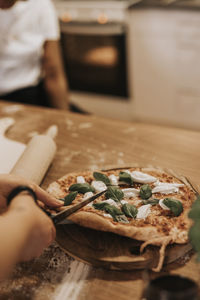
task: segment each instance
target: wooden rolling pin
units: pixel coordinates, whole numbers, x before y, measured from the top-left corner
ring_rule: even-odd
[[[56,152],[56,145],[53,139],[57,133],[57,126],[54,125],[49,128],[45,134],[38,135],[33,137],[28,144],[25,150],[11,171],[12,174],[19,175],[34,182],[39,185],[42,181],[53,159]]]

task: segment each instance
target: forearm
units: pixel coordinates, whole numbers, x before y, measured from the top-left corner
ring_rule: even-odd
[[[49,97],[49,101],[50,101],[52,106],[56,108],[64,109],[68,109],[69,103],[69,91],[67,79],[63,66],[63,62],[62,59],[60,46],[59,41],[46,41],[44,45],[44,52],[42,66],[44,75],[45,87]]]
[[[58,76],[53,76],[51,79],[48,75],[45,79],[45,88],[48,95],[49,100],[52,107],[60,109],[68,109],[69,107],[69,93],[67,83],[63,75],[63,77],[60,75],[56,75]]]
[[[35,202],[33,198],[35,192],[37,199],[48,206],[55,207],[61,206],[64,203],[57,200],[38,186],[31,182],[17,176],[5,174],[1,174],[0,177],[0,253],[0,280],[6,277],[10,270],[17,262],[29,260],[39,256],[45,248],[49,246],[54,239],[56,233],[55,228],[51,220],[40,208]],[[8,207],[7,206],[7,200],[10,193],[19,186],[26,186],[28,189],[23,190],[13,198]],[[33,194],[28,190],[32,188]]]

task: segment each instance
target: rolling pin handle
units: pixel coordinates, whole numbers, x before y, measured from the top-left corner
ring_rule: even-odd
[[[52,138],[53,140],[57,135],[58,131],[58,127],[55,125],[53,125],[49,127],[45,133],[45,135],[46,135]]]
[[[46,134],[34,136],[30,141],[27,146],[25,150],[11,171],[12,174],[19,175],[32,181],[39,185],[40,184],[54,157],[56,152],[56,145],[52,137],[56,135],[57,131],[57,126],[51,126],[48,130]]]

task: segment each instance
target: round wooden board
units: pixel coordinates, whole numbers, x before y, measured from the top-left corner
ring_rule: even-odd
[[[56,240],[60,247],[69,255],[79,260],[97,267],[101,267],[113,270],[129,270],[150,268],[157,266],[159,255],[159,247],[153,246],[148,246],[142,255],[139,251],[141,242],[109,232],[103,232],[91,229],[74,224],[69,224],[65,225],[57,225],[57,233]],[[190,244],[177,245],[179,244],[168,245],[166,251],[164,264],[170,263],[178,259],[192,249]]]

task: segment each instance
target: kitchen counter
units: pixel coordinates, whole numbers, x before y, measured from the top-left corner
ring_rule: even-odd
[[[41,185],[45,189],[53,181],[70,172],[89,169],[95,170],[112,166],[120,167],[125,166],[130,166],[136,163],[143,166],[150,165],[172,169],[177,173],[185,175],[200,189],[200,170],[199,166],[200,158],[200,132],[146,124],[125,122],[100,118],[92,115],[83,115],[50,109],[7,103],[0,100],[0,117],[11,117],[15,119],[15,124],[7,133],[8,138],[27,144],[29,140],[35,133],[42,133],[50,126],[54,124],[58,125],[58,134],[56,138],[57,150],[56,156]],[[100,300],[115,299],[119,300],[140,299],[143,288],[143,279],[146,274],[142,271],[128,271],[124,272],[106,270],[90,266],[68,256],[61,250],[56,243],[45,250],[41,257],[30,262],[17,265],[13,272],[11,279],[4,281],[0,286],[0,299],[22,299],[46,300],[50,299],[91,300]],[[163,268],[162,275],[167,272],[179,274],[198,280],[198,270],[188,254],[185,257]],[[149,279],[159,275],[155,273],[148,272]]]

